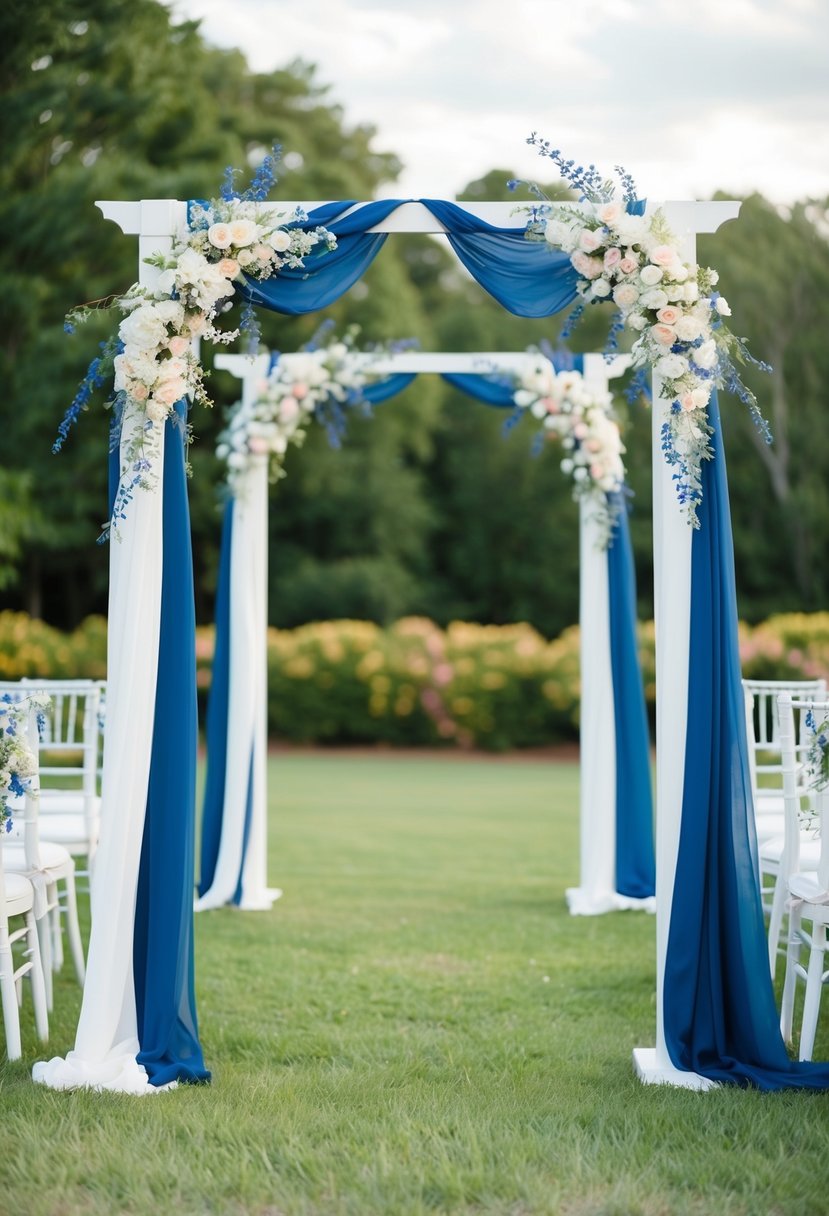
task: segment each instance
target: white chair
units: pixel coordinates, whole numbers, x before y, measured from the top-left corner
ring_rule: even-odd
[[[22,1002],[22,981],[24,976],[28,977],[31,986],[36,1029],[39,1039],[48,1041],[48,1015],[46,991],[34,911],[35,891],[29,879],[21,874],[6,873],[4,866],[4,847],[5,827],[0,826],[0,989],[7,1055],[10,1060],[17,1059],[21,1056],[21,1041],[18,1005]],[[23,961],[16,967],[13,946],[18,942],[24,944]],[[23,920],[22,926],[11,928],[10,921]]]
[[[43,691],[50,697],[51,705],[42,718],[40,736],[40,801],[41,835],[43,839],[63,845],[73,858],[86,857],[87,870],[77,870],[78,876],[89,876],[98,842],[100,802],[99,776],[102,747],[104,683],[92,680],[25,680],[20,684]]]
[[[807,681],[765,681],[743,680],[749,753],[749,765],[758,844],[759,875],[765,912],[769,919],[768,942],[770,972],[774,979],[788,893],[786,883],[790,864],[783,858],[785,843],[785,823],[778,699],[784,693],[808,703],[826,697],[826,680]],[[803,868],[817,865],[817,849],[812,839],[802,841],[800,863]],[[796,750],[802,752],[803,714],[797,711],[795,718]]]
[[[829,923],[829,783],[819,778],[824,764],[814,767],[798,748],[794,713],[811,710],[818,725],[829,719],[829,702],[795,701],[784,695],[780,700],[780,733],[784,767],[784,795],[786,803],[786,852],[792,868],[787,881],[789,895],[789,925],[786,972],[781,1010],[781,1031],[786,1042],[791,1042],[796,981],[801,977],[806,983],[799,1053],[800,1060],[811,1060],[818,1019],[822,986],[829,976],[824,970],[824,959],[827,948],[826,928]],[[807,870],[799,863],[802,833],[800,821],[804,811],[810,816],[818,847],[817,865]],[[808,967],[804,968],[799,959],[804,945],[809,951]],[[811,934],[803,929],[803,920],[811,922]]]
[[[12,831],[7,834],[4,850],[4,866],[8,880],[13,875],[24,876],[34,888],[34,914],[38,934],[48,1010],[53,1008],[52,971],[60,969],[63,959],[61,915],[65,915],[67,936],[78,982],[82,987],[85,977],[85,962],[78,917],[75,878],[75,861],[62,844],[40,840],[39,827],[39,782],[36,774],[25,797],[16,804]],[[29,705],[27,738],[34,755],[38,755],[38,711]],[[24,697],[35,689],[18,686],[15,695]]]

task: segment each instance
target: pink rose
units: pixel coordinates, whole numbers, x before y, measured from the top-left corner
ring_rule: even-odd
[[[289,423],[295,420],[299,413],[299,405],[294,396],[286,396],[283,400],[280,407],[280,420],[286,423]]]
[[[591,253],[598,249],[602,242],[596,230],[584,229],[580,232],[579,239],[579,245],[582,250]]]
[[[548,414],[556,414],[560,413],[558,403],[551,397],[545,397],[540,399],[540,405],[546,410]]]
[[[617,247],[612,247],[607,249],[604,255],[603,261],[605,269],[610,269],[621,264],[622,258],[621,250]]]
[[[657,314],[658,320],[664,324],[670,326],[674,326],[682,314],[680,309],[670,305],[668,305],[659,310]]]
[[[663,244],[655,247],[650,254],[650,262],[663,268],[670,267],[677,259],[677,254],[675,249],[668,245]]]
[[[249,438],[248,446],[251,453],[257,455],[263,455],[268,453],[269,449],[269,445],[267,441],[264,437],[254,435]]]
[[[297,400],[301,400],[308,395],[308,386],[302,382],[294,384],[293,389],[293,395]]]
[[[239,273],[240,265],[236,259],[230,258],[223,258],[217,263],[217,268],[220,274],[226,278],[233,279]]]
[[[256,259],[263,262],[268,262],[272,259],[273,251],[267,244],[258,244],[253,248],[253,253]]]
[[[588,451],[595,453],[599,452],[601,449],[601,442],[597,439],[589,439],[585,441],[584,446]]]
[[[680,399],[680,404],[683,410],[687,412],[690,412],[697,408],[692,392],[685,392]]]
[[[183,380],[171,379],[161,384],[154,392],[154,399],[166,406],[172,406],[186,394],[186,385]]]
[[[627,256],[622,257],[619,263],[619,270],[624,274],[631,274],[638,268],[638,261],[634,258],[628,255]]]
[[[588,432],[587,426],[582,422],[577,422],[573,428],[573,434],[577,439],[581,440],[585,438]]]
[[[188,349],[190,344],[189,340],[185,337],[181,336],[175,336],[168,342],[168,348],[174,357],[180,357],[184,355]]]
[[[676,337],[675,330],[670,326],[666,324],[656,324],[651,327],[651,333],[656,341],[664,345],[672,345]]]
[[[600,276],[603,272],[603,262],[598,258],[592,258],[580,251],[578,251],[571,255],[571,263],[578,272],[584,277],[590,279],[594,279]]]
[[[224,249],[229,247],[232,241],[229,225],[221,223],[212,225],[208,230],[208,240],[215,248]]]
[[[610,226],[616,225],[621,218],[623,213],[619,203],[611,202],[602,205],[598,208],[596,214],[603,224]]]
[[[590,465],[590,473],[592,478],[597,481],[605,475],[606,469],[604,463],[600,462],[595,462]]]
[[[148,399],[149,391],[146,385],[140,382],[134,384],[129,393],[133,400],[140,402]]]

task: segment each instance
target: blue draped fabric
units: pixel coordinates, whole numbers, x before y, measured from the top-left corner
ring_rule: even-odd
[[[362,398],[371,405],[376,405],[384,402],[404,391],[416,378],[416,373],[397,373],[364,385],[361,391]]]
[[[514,408],[514,388],[512,384],[499,382],[496,373],[483,372],[479,373],[442,373],[441,377],[444,381],[468,395],[484,403],[497,408]],[[491,378],[495,374],[495,379]]]
[[[303,267],[294,269],[284,266],[275,277],[259,281],[248,277],[237,284],[237,292],[243,298],[258,306],[287,315],[302,315],[324,309],[334,302],[361,278],[384,244],[387,234],[365,231],[384,219],[400,205],[401,200],[382,200],[362,205],[351,215],[344,214],[355,205],[353,201],[335,202],[313,209],[304,223],[287,226],[308,229],[322,224],[337,236],[337,247],[330,251],[321,246],[305,257]]]
[[[519,316],[537,318],[551,315],[570,305],[576,299],[578,275],[566,253],[552,249],[545,241],[527,241],[523,228],[498,228],[472,215],[457,204],[440,200],[420,200],[445,227],[448,240],[460,260],[480,285],[509,311]]]
[[[230,644],[230,562],[234,501],[231,497],[226,504],[223,520],[215,613],[215,644],[206,720],[207,769],[203,802],[199,894],[203,896],[212,884],[220,846],[223,816],[227,753]]]
[[[618,495],[619,515],[612,542],[607,551],[610,616],[610,639],[614,705],[616,772],[616,892],[632,898],[645,898],[655,894],[655,868],[648,726],[636,635],[636,595],[635,572],[626,505],[622,495]]]
[[[796,1063],[789,1059],[782,1040],[769,971],[767,945],[756,865],[756,848],[739,657],[733,550],[723,442],[716,394],[708,407],[715,459],[703,462],[700,528],[693,534],[687,741],[681,826],[664,981],[663,1008],[666,1044],[674,1066],[711,1079],[768,1090],[829,1087],[829,1064]]]
[[[524,317],[546,317],[559,311],[575,301],[578,276],[567,254],[553,249],[543,241],[527,241],[523,228],[498,228],[472,215],[457,204],[441,200],[419,199],[445,228],[450,245],[475,279],[509,311]],[[329,203],[312,210],[303,222],[286,226],[307,230],[322,224],[337,236],[337,246],[332,252],[320,247],[309,254],[300,269],[283,268],[276,276],[262,281],[246,278],[235,285],[239,296],[258,306],[287,315],[301,315],[323,309],[338,299],[361,277],[384,245],[387,234],[367,232],[408,200],[392,199],[358,205],[348,200]]]
[[[163,482],[163,550],[160,642],[151,763],[135,914],[133,962],[140,1062],[147,1071],[151,1084],[158,1086],[174,1081],[200,1082],[210,1080],[199,1045],[194,989],[193,934],[194,817],[197,727],[193,569],[185,465],[185,401],[176,405],[177,423],[169,419],[166,424]]]

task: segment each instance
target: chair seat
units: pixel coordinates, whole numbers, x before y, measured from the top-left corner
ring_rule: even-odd
[[[65,867],[70,869],[74,868],[74,863],[67,849],[61,844],[41,841],[39,847],[42,866],[44,870],[57,870]],[[4,860],[4,867],[9,874],[24,874],[30,872],[26,861],[24,847],[20,844],[12,843],[4,846],[3,854]]]
[[[799,866],[801,871],[813,872],[817,870],[820,856],[820,840],[811,835],[801,835]],[[759,849],[761,865],[765,862],[771,862],[779,865],[782,856],[784,845],[784,838],[782,835],[768,840]]]
[[[28,911],[33,905],[34,894],[32,886],[28,878],[21,874],[9,871],[4,864],[4,882],[6,894],[6,910],[9,915],[16,915]],[[4,862],[6,851],[4,848]]]
[[[829,893],[818,880],[816,873],[799,871],[791,876],[789,882],[789,889],[792,895],[807,902],[819,905],[826,905],[829,912]]]

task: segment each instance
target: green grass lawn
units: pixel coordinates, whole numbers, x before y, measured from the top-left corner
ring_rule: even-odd
[[[23,1063],[0,1068],[4,1133],[0,1165],[0,1211],[11,1214],[216,1213],[290,1216],[455,1213],[678,1216],[683,1213],[820,1215],[829,1212],[829,1108],[823,1096],[722,1090],[704,1095],[639,1085],[631,1072],[631,1049],[654,1040],[654,919],[637,913],[573,920],[565,913],[564,888],[577,880],[577,769],[535,761],[323,755],[284,755],[271,759],[271,882],[286,892],[270,913],[210,912],[197,917],[197,981],[202,1039],[214,1086],[179,1089],[150,1099],[44,1091],[27,1079],[38,1050],[26,1002]],[[67,968],[57,987],[50,1054],[69,1050],[80,998]],[[818,1043],[818,1055],[829,1056],[829,1012]]]

